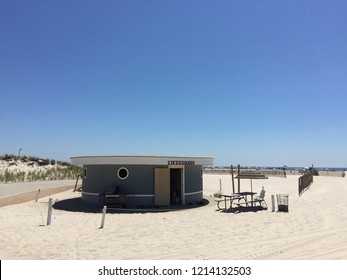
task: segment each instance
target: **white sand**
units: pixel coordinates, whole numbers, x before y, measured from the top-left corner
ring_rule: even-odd
[[[347,259],[347,179],[332,177],[314,177],[314,182],[310,189],[300,198],[297,193],[299,176],[292,175],[285,178],[272,177],[267,180],[253,180],[253,190],[259,193],[263,185],[266,190],[266,199],[270,209],[265,211],[235,214],[219,212],[213,199],[209,205],[193,209],[161,213],[129,214],[107,214],[104,229],[99,229],[101,221],[101,214],[84,213],[53,210],[52,226],[43,226],[47,218],[47,198],[41,198],[37,204],[33,201],[0,208],[0,259],[239,259]],[[204,175],[204,190],[206,198],[219,190],[219,179],[222,179],[223,193],[231,193],[231,178],[227,175]],[[289,213],[271,212],[271,194],[284,193],[289,194]],[[70,191],[53,195],[54,199],[61,200],[81,195]],[[241,180],[241,189],[245,191],[250,189],[249,180]]]

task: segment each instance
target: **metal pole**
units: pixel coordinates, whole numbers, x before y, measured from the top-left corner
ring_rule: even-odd
[[[238,164],[238,193],[240,193],[240,177],[239,179],[240,171],[240,164]]]
[[[271,195],[272,205],[272,212],[275,212],[275,195]]]
[[[48,209],[47,221],[47,225],[50,225],[51,224],[52,208],[53,202],[53,198],[49,198]]]
[[[252,200],[251,204],[252,208],[253,206],[253,190],[252,183],[252,179],[250,179],[251,189],[251,194],[252,192],[251,197],[251,202]]]
[[[235,193],[234,178],[233,165],[231,165],[231,169],[232,181],[232,193],[234,194]]]
[[[107,210],[107,206],[106,205],[103,207],[103,211],[101,224],[100,229],[104,228],[105,218],[106,212]]]
[[[38,202],[40,191],[40,190],[39,188],[37,192],[36,201],[34,202]]]

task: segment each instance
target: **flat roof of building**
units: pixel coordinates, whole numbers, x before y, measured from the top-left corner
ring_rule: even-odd
[[[214,158],[210,157],[193,157],[171,156],[78,156],[74,157],[70,157],[72,165],[111,165],[115,164],[134,165],[213,165]]]

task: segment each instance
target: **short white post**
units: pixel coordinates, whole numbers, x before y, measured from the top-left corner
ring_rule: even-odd
[[[222,191],[222,184],[221,179],[219,179],[220,191],[221,193]]]
[[[271,195],[272,205],[272,212],[275,212],[275,195]]]
[[[51,224],[52,208],[53,202],[53,198],[49,198],[48,209],[47,221],[47,225],[50,225]]]
[[[36,197],[36,201],[34,202],[38,202],[40,191],[40,189],[38,189]]]
[[[104,228],[105,217],[107,209],[107,208],[106,204],[103,208],[103,211],[101,224],[100,229]]]

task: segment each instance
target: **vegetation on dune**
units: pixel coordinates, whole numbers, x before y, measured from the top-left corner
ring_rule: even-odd
[[[44,159],[36,157],[30,156],[25,156],[17,157],[13,155],[5,154],[6,155],[0,156],[0,160],[6,161],[8,163],[2,168],[0,168],[0,182],[4,183],[13,182],[38,181],[53,180],[74,179],[83,172],[81,167],[74,166],[67,162],[58,161],[51,159]],[[18,165],[29,167],[24,170]],[[12,166],[19,168],[8,168]]]
[[[53,159],[49,159],[47,158],[45,159],[37,157],[31,156],[21,156],[19,157],[12,154],[6,154],[2,156],[0,156],[0,160],[10,161],[14,161],[29,162],[36,162],[38,165],[43,166],[52,165],[57,164],[63,166],[70,166],[72,165],[68,162],[61,161],[57,161]]]

